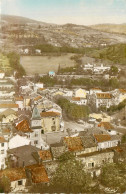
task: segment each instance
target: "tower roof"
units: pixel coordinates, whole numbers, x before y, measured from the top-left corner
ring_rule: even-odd
[[[33,108],[32,116],[32,120],[41,119],[40,114],[36,106]]]

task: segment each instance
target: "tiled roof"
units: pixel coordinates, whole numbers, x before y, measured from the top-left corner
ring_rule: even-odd
[[[111,136],[106,134],[101,134],[99,135],[94,135],[94,136],[98,143],[102,142],[109,141],[111,140]]]
[[[42,91],[46,89],[47,88],[39,88],[38,90]]]
[[[81,136],[81,139],[83,143],[84,148],[88,148],[95,147],[97,146],[97,142],[96,144],[95,139],[91,133],[91,135],[87,134],[84,135],[86,136]]]
[[[42,151],[38,151],[38,154],[40,158],[44,161],[48,160],[52,160],[52,156],[50,151],[48,150],[40,150]]]
[[[21,131],[25,133],[29,132],[33,132],[32,131],[29,126],[29,124],[27,120],[24,120],[22,121],[18,124],[16,128],[17,128],[18,131]]]
[[[17,104],[0,104],[0,108],[19,108],[19,105]]]
[[[98,93],[96,94],[98,99],[111,99],[112,97],[110,93]]]
[[[7,142],[4,137],[1,137],[0,135],[0,143],[2,143]]]
[[[124,94],[126,93],[126,89],[119,89],[120,92]]]
[[[23,101],[25,99],[21,96],[17,96],[19,97],[15,97],[15,101]]]
[[[8,168],[10,169],[1,170],[0,173],[0,178],[2,178],[2,176],[5,176],[9,178],[11,182],[14,181],[21,180],[22,179],[26,179],[25,169],[23,168]]]
[[[80,97],[72,97],[72,101],[80,101]]]
[[[55,112],[51,111],[52,112],[43,112],[40,114],[42,118],[43,117],[55,117],[60,116],[60,113],[59,112]]]
[[[38,101],[38,100],[42,99],[42,96],[36,96],[38,97],[34,98],[34,101]]]
[[[106,122],[102,122],[98,124],[98,127],[104,127],[106,130],[113,129],[115,128],[110,124],[112,123]]]
[[[70,152],[71,151],[80,151],[84,149],[83,144],[83,143],[80,137],[64,137],[64,142],[67,146]]]
[[[25,168],[28,169],[31,171],[32,178],[32,182],[35,183],[48,183],[49,181],[49,179],[46,171],[44,166],[43,165],[39,165],[35,164],[37,165],[32,165]]]

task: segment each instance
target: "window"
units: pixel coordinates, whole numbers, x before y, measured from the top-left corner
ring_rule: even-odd
[[[34,141],[35,146],[37,143],[38,145],[38,141]]]
[[[54,118],[51,119],[54,120]]]
[[[1,143],[1,147],[4,147],[4,143]]]
[[[88,163],[88,167],[91,168],[95,167],[94,166],[94,162],[92,163]]]
[[[1,150],[1,154],[4,154],[4,150]]]
[[[35,137],[38,137],[38,133],[35,133]]]
[[[18,185],[22,185],[22,180],[20,180],[19,182],[18,180]]]

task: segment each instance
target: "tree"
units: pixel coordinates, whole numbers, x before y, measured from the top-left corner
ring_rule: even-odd
[[[88,192],[90,189],[91,178],[89,174],[86,173],[83,169],[84,169],[84,165],[79,161],[72,157],[71,159],[67,160],[65,159],[64,161],[60,162],[55,174],[52,180],[51,185],[53,185],[55,187],[61,188],[61,192],[70,193],[70,192],[75,193]]]
[[[6,191],[6,193],[10,192],[10,181],[6,176],[2,176],[4,177],[0,178],[0,193],[5,193]]]
[[[119,164],[118,162],[118,164],[112,163],[108,163],[103,166],[100,178],[100,181],[103,185],[112,189],[116,189],[119,192],[125,192],[126,190],[126,164],[124,163]]]
[[[110,74],[113,75],[117,75],[118,73],[118,68],[116,66],[112,65],[110,69]]]

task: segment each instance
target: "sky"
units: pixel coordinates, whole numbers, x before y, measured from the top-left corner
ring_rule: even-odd
[[[1,12],[2,14],[15,15],[26,17],[37,20],[50,23],[62,24],[71,23],[83,25],[90,25],[102,23],[114,23],[118,24],[122,23],[126,23],[126,0],[0,0],[0,4]]]

